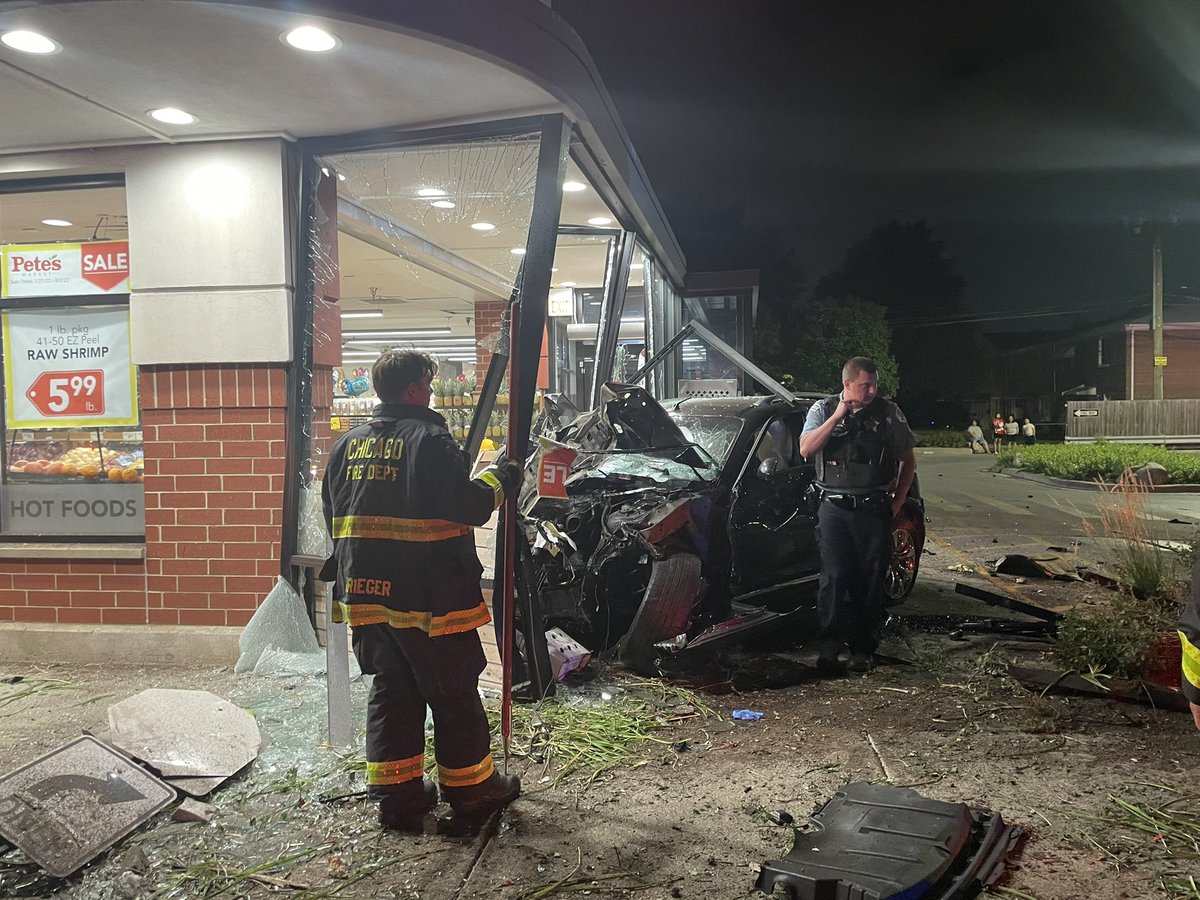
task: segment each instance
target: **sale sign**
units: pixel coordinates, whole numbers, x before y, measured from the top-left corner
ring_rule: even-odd
[[[27,297],[82,296],[129,293],[129,254],[127,241],[95,241],[82,243],[8,245],[0,247],[0,264],[3,268],[0,283],[0,296],[7,298]]]
[[[129,351],[129,315],[127,307],[111,308],[63,308],[4,312],[2,316],[7,428],[132,426],[138,423],[136,380]]]
[[[578,454],[571,448],[543,437],[540,441],[539,455],[537,465],[537,493],[539,497],[564,499],[568,498],[566,482],[571,472],[571,467]]]

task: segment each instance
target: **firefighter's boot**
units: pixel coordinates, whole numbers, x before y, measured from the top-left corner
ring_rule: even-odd
[[[438,832],[453,835],[469,834],[479,830],[494,813],[505,808],[521,794],[520,778],[515,775],[503,775],[494,772],[489,778],[480,784],[469,788],[450,789],[445,792],[452,809],[452,815],[439,820]]]
[[[424,822],[426,815],[432,811],[438,802],[438,787],[430,778],[423,779],[421,797],[416,800],[406,796],[383,796],[380,801],[379,814],[380,825],[384,829],[414,834],[424,833]]]

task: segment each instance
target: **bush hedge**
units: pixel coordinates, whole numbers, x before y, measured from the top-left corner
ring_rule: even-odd
[[[913,430],[917,445],[923,447],[936,447],[967,448],[967,438],[965,429],[931,429]]]
[[[1149,462],[1159,463],[1165,467],[1172,483],[1200,484],[1200,455],[1149,445],[1098,442],[1090,444],[1042,444],[1004,448],[998,455],[999,466],[1020,468],[1035,473],[1072,480],[1091,481],[1099,479],[1114,483],[1127,468],[1134,468]]]

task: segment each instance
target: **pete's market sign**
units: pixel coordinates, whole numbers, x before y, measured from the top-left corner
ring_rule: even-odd
[[[7,245],[0,247],[0,261],[3,265],[0,298],[25,298],[124,294],[129,292],[129,254],[127,241],[94,241],[83,243],[73,243]]]

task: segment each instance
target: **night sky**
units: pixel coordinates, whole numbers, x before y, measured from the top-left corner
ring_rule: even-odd
[[[554,0],[553,8],[575,28],[589,48],[694,271],[758,265],[756,235],[776,227],[794,248],[810,287],[841,262],[848,247],[887,219],[927,220],[966,280],[966,306],[979,314],[1012,317],[995,327],[1025,330],[1079,325],[1149,296],[1150,240],[1140,222],[1155,223],[1164,235],[1164,279],[1167,295],[1200,295],[1200,3],[1183,0],[1164,2],[851,2],[792,0]],[[1038,314],[1051,310],[1083,310],[1082,316],[1048,319]]]

